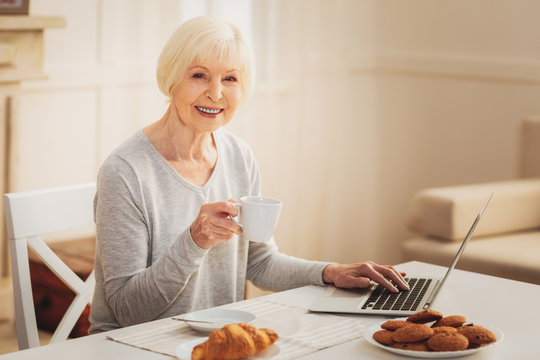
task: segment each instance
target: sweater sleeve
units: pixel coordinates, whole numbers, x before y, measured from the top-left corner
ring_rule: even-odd
[[[128,165],[119,158],[113,158],[102,166],[98,178],[95,208],[97,251],[100,258],[104,281],[104,289],[107,302],[119,324],[126,326],[151,320],[157,317],[171,305],[184,288],[190,277],[198,268],[206,251],[195,244],[191,237],[189,227],[180,234],[177,234],[168,251],[150,265],[150,251],[152,242],[157,240],[151,238],[148,221],[148,216],[145,212],[144,199],[136,177]]]
[[[322,273],[325,267],[330,263],[326,262],[310,261],[280,253],[273,237],[268,242],[262,243],[250,242],[249,247],[247,274],[247,279],[251,281],[254,285],[267,290],[280,291],[307,285],[325,285],[322,277]],[[261,195],[261,190],[260,171],[256,163],[253,158],[251,169],[251,175],[252,195]]]
[[[247,278],[255,285],[266,290],[280,291],[307,285],[325,285],[322,278],[322,273],[325,267],[331,263],[314,261],[310,261],[284,254],[279,253],[273,237],[271,240],[265,243],[250,243],[249,250]]]

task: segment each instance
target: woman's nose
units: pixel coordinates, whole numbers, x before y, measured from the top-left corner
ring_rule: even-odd
[[[209,87],[207,91],[207,96],[214,102],[218,102],[223,97],[222,90],[222,85],[220,81],[211,81],[209,85]]]

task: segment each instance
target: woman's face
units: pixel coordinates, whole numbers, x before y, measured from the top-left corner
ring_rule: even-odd
[[[176,86],[173,92],[173,101],[181,122],[193,131],[198,133],[214,131],[226,124],[231,120],[242,98],[242,90],[239,66],[227,60],[219,62],[215,60],[206,60],[204,61],[196,61],[189,66],[185,74]]]

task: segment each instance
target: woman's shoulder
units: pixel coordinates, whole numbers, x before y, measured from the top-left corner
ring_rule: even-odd
[[[248,157],[254,157],[252,150],[250,146],[246,141],[229,131],[224,129],[220,129],[214,134],[216,134],[219,144],[223,151],[228,152],[232,152],[236,154],[240,153]]]
[[[249,174],[253,177],[258,174],[258,165],[254,154],[251,148],[246,141],[226,130],[220,129],[217,133],[216,140],[218,144],[218,149],[221,161],[227,167],[228,171],[235,172],[239,174]]]
[[[118,171],[124,168],[129,168],[134,166],[148,156],[148,147],[145,141],[145,137],[141,129],[112,151],[106,158],[101,166],[101,171]]]

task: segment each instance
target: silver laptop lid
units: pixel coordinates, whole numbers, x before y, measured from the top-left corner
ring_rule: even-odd
[[[471,237],[481,217],[489,202],[493,196],[494,192],[491,192],[480,211],[476,217],[473,223],[455,256],[443,279],[438,283],[436,287],[427,300],[423,308],[429,308],[436,297],[439,291],[442,287],[452,271],[455,267],[460,257],[465,249],[466,245]]]

